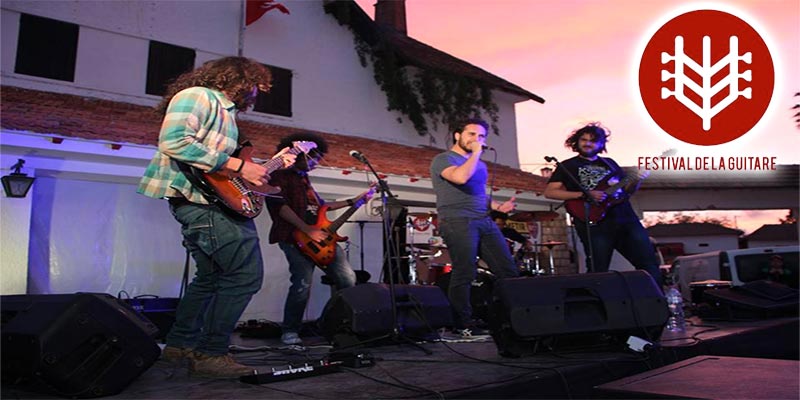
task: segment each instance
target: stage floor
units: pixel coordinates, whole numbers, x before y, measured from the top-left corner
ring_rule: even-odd
[[[702,322],[695,318],[684,334],[667,333],[662,336],[659,347],[647,353],[638,353],[630,350],[586,349],[543,354],[516,359],[500,357],[490,337],[468,342],[429,342],[419,344],[433,353],[429,356],[414,346],[393,344],[356,350],[374,359],[374,366],[359,368],[343,368],[334,373],[260,385],[243,383],[235,379],[203,379],[189,377],[187,369],[173,368],[160,360],[119,394],[105,398],[124,399],[284,399],[307,398],[342,399],[369,398],[606,398],[610,395],[594,388],[599,385],[663,367],[699,355],[717,355],[798,360],[798,318],[789,318],[736,322]],[[307,363],[315,365],[332,350],[322,338],[304,338],[307,348],[282,346],[277,339],[255,339],[236,336],[235,357],[242,363],[252,366],[263,374],[278,369],[303,367]],[[2,398],[60,398],[21,387],[10,387],[3,381]]]

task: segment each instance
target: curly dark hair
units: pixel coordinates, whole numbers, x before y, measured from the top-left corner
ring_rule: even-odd
[[[328,145],[325,139],[321,136],[315,133],[309,132],[297,132],[284,137],[280,141],[276,147],[276,150],[279,151],[285,148],[293,146],[293,142],[298,141],[310,141],[317,144],[317,148],[311,151],[312,156],[316,153],[322,155],[327,154],[328,150]]]
[[[452,130],[451,137],[454,143],[458,142],[457,141],[454,134],[458,133],[462,133],[466,126],[473,124],[483,126],[488,134],[490,127],[488,122],[482,119],[478,118],[469,118],[462,121],[460,121],[458,125],[452,127],[451,132]]]
[[[598,122],[593,122],[573,131],[564,143],[564,146],[571,149],[576,152],[580,152],[578,141],[585,134],[590,134],[592,138],[595,142],[600,144],[599,153],[603,153],[606,152],[606,144],[609,140],[611,133],[608,129],[604,127]]]
[[[167,87],[166,92],[161,102],[156,107],[156,111],[165,116],[168,105],[174,95],[182,90],[192,87],[200,86],[225,92],[235,104],[238,110],[246,110],[256,100],[250,96],[254,86],[263,92],[269,91],[272,78],[270,70],[265,66],[253,60],[243,57],[235,57],[231,56],[209,61],[197,68],[181,75]]]

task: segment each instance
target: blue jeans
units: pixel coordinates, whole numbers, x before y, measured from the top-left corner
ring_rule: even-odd
[[[289,264],[290,278],[291,285],[285,302],[283,324],[282,328],[283,332],[299,332],[302,324],[303,315],[310,296],[314,269],[316,265],[310,258],[305,255],[293,244],[285,242],[279,242],[279,246],[284,253]],[[335,257],[333,262],[325,268],[324,272],[332,278],[337,290],[348,288],[354,286],[356,281],[355,273],[346,258],[344,251],[340,246],[336,245]]]
[[[591,226],[590,231],[593,254],[593,268],[590,272],[607,272],[615,249],[630,262],[635,268],[647,271],[654,279],[660,288],[664,284],[659,267],[659,262],[652,244],[646,231],[638,220],[625,223],[619,223],[609,220],[605,220]],[[589,265],[589,248],[585,222],[576,221],[575,228],[584,246],[584,251],[586,255],[587,269]]]
[[[449,299],[454,310],[455,328],[463,328],[471,322],[472,316],[472,309],[470,301],[470,292],[472,283],[477,273],[477,257],[479,256],[486,262],[494,276],[498,279],[516,277],[519,273],[504,237],[495,223],[488,216],[480,218],[449,218],[440,220],[439,229],[448,248],[452,263],[452,271],[449,289]]]
[[[183,243],[196,262],[196,272],[177,308],[175,322],[166,339],[167,345],[184,348],[192,348],[199,352],[213,356],[227,354],[231,334],[253,295],[262,287],[263,267],[256,226],[252,220],[236,220],[227,215],[218,206],[190,204],[170,208],[173,215],[182,226]]]

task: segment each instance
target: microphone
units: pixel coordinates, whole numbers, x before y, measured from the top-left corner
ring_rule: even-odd
[[[550,156],[546,156],[544,157],[545,161],[549,162],[553,162],[557,161],[555,157]]]
[[[482,149],[485,150],[490,150],[494,151],[495,149],[493,147],[483,144],[482,145]]]
[[[348,153],[351,154],[349,155],[361,162],[366,164],[367,162],[367,160],[365,156],[360,152],[356,150],[352,150]]]

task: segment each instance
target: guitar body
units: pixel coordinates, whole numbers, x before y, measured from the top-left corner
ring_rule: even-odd
[[[221,205],[224,210],[234,217],[250,219],[257,217],[262,211],[264,207],[264,196],[274,194],[280,189],[266,185],[258,187],[251,184],[242,178],[222,171],[207,173],[199,169],[192,167],[187,164],[179,163],[181,170],[190,182],[211,201]],[[293,142],[293,147],[287,152],[293,154],[306,153],[317,147],[316,143],[308,141]],[[249,143],[239,148],[232,156],[247,162],[253,162],[252,157],[254,149]],[[262,164],[267,170],[268,174],[284,167],[281,158],[273,158]]]
[[[564,203],[566,209],[570,215],[584,223],[588,220],[590,224],[594,224],[600,221],[606,216],[608,209],[628,199],[632,194],[625,192],[624,188],[636,184],[637,189],[639,182],[647,178],[650,174],[649,170],[638,171],[634,174],[627,175],[614,184],[608,184],[614,175],[607,177],[600,182],[593,190],[598,191],[603,191],[606,195],[605,199],[597,204],[589,203],[588,216],[585,207],[584,200],[580,199],[566,200]],[[662,153],[661,156],[668,156],[676,153],[673,148]]]
[[[335,230],[331,229],[332,222],[325,216],[329,208],[327,205],[320,206],[317,223],[313,227],[323,231],[328,234],[322,242],[317,242],[312,239],[305,233],[297,229],[293,233],[293,237],[299,250],[312,259],[319,267],[323,269],[334,261],[336,248],[338,242],[346,241],[349,238],[338,235]]]
[[[566,200],[564,204],[567,212],[575,218],[584,223],[588,220],[592,224],[599,222],[605,217],[609,208],[622,202],[628,197],[623,191],[619,189],[619,185],[609,186],[607,179],[596,186],[595,190],[606,192],[607,196],[605,200],[596,204],[589,203],[588,216],[586,212],[584,200],[580,199]]]
[[[212,188],[217,199],[220,202],[226,207],[240,216],[250,219],[257,217],[264,208],[264,196],[258,193],[256,188],[245,180],[239,177],[231,177],[225,172],[218,171],[214,173],[208,173],[200,172],[205,183]],[[248,162],[252,162],[252,155],[254,148],[250,146],[245,146],[238,151],[233,156]]]

